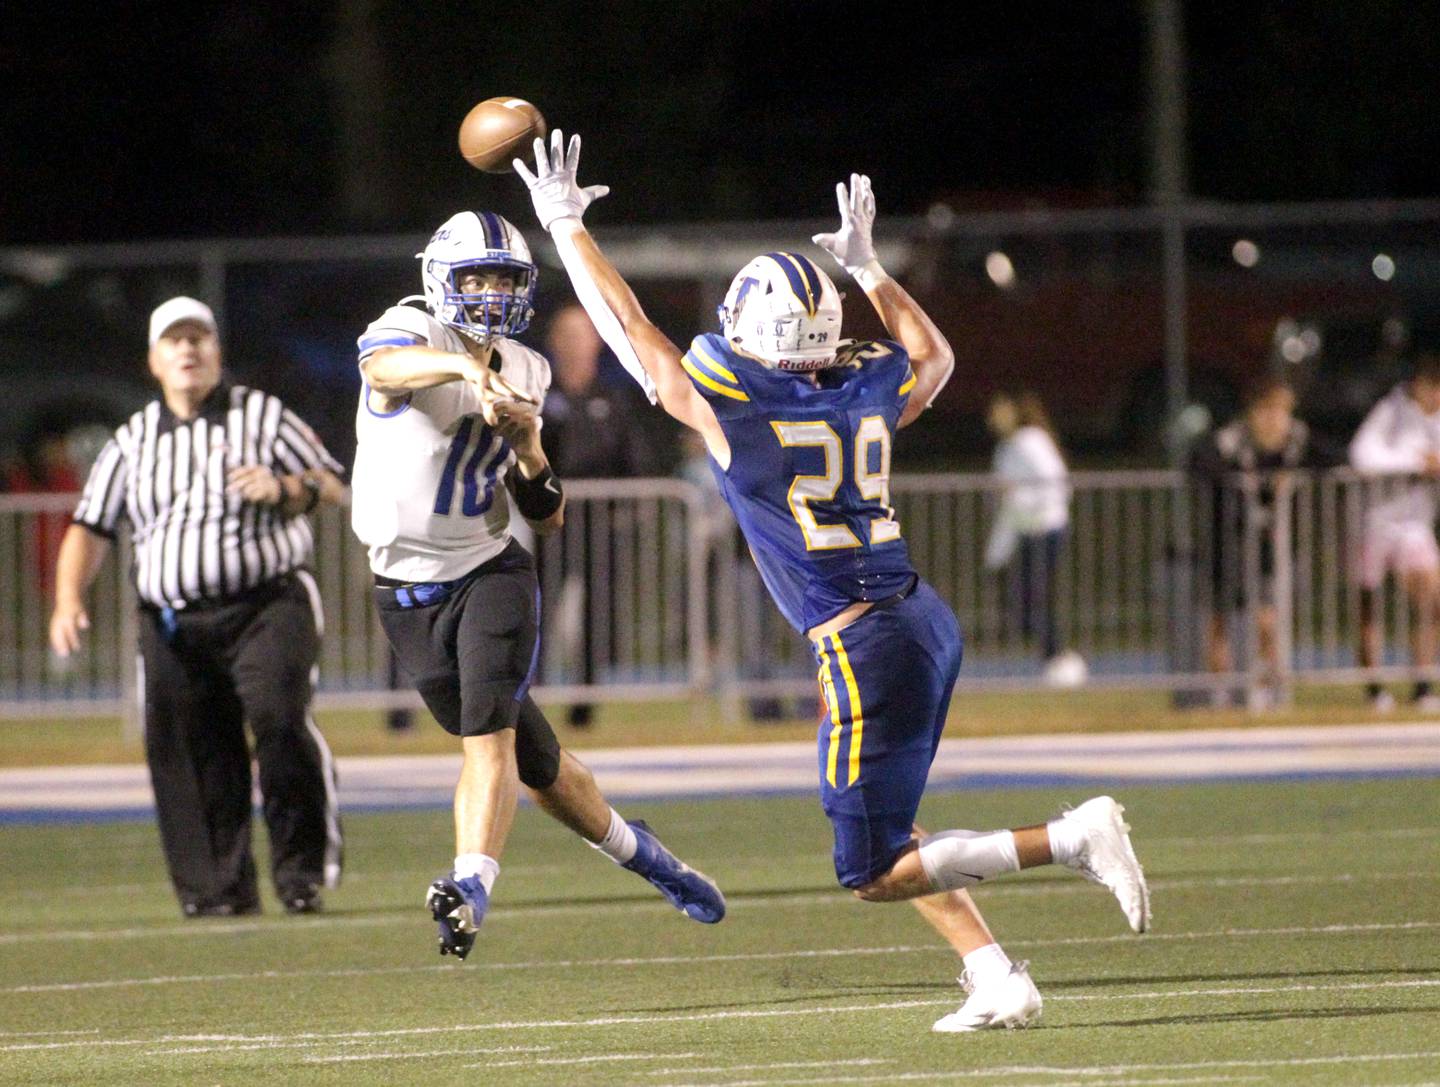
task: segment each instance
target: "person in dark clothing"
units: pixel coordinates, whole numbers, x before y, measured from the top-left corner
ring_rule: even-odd
[[[1275,522],[1278,505],[1292,494],[1294,472],[1334,466],[1344,462],[1343,452],[1312,432],[1308,425],[1295,417],[1296,393],[1282,377],[1268,376],[1253,383],[1246,392],[1242,415],[1200,440],[1191,465],[1202,484],[1201,510],[1209,525],[1208,566],[1211,609],[1206,631],[1206,662],[1210,672],[1232,672],[1236,666],[1229,632],[1233,620],[1240,614],[1253,621],[1264,683],[1256,697],[1264,709],[1274,700],[1273,684],[1279,672],[1277,625]],[[1254,558],[1259,560],[1247,577],[1246,565]]]
[[[573,303],[558,310],[547,328],[546,342],[555,382],[545,402],[543,413],[545,442],[557,474],[566,479],[604,478],[613,479],[667,474],[667,464],[645,422],[648,415],[631,387],[610,385],[601,379],[603,343],[582,306]],[[561,579],[561,599],[552,614],[577,616],[579,621],[550,635],[564,650],[564,657],[579,664],[579,679],[586,684],[595,682],[602,642],[614,644],[597,633],[598,625],[614,623],[609,591],[597,567],[597,558],[610,554],[610,540],[600,538],[612,518],[592,517],[580,528],[585,537],[581,546],[565,556]],[[566,720],[574,727],[588,727],[593,719],[593,705],[579,702],[570,706]]]

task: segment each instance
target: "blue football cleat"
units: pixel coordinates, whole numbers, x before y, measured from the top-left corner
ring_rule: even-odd
[[[703,874],[691,868],[673,855],[659,840],[644,821],[626,821],[636,835],[637,849],[635,856],[622,866],[644,877],[662,893],[669,902],[692,919],[702,923],[712,924],[721,920],[725,913],[725,900],[717,885]]]
[[[438,878],[431,884],[426,897],[426,904],[438,925],[439,949],[442,956],[452,954],[463,961],[475,944],[476,934],[488,908],[488,894],[477,875],[457,880],[452,872],[450,876]]]

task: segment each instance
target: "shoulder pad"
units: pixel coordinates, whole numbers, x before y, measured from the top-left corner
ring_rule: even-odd
[[[681,364],[692,383],[702,395],[710,399],[718,397],[738,401],[749,401],[750,397],[744,388],[739,376],[745,367],[759,364],[738,355],[730,349],[722,337],[712,334],[695,337],[690,348],[681,358]]]
[[[895,378],[897,396],[908,396],[917,381],[910,363],[908,353],[897,342],[882,341],[857,341],[842,345],[837,354],[837,364],[834,370],[839,371],[846,369],[867,371],[872,374],[887,374]]]
[[[383,347],[396,346],[409,346],[433,343],[435,338],[434,319],[428,312],[408,305],[397,305],[389,308],[376,320],[369,325],[357,342],[359,353],[362,358],[371,352]]]

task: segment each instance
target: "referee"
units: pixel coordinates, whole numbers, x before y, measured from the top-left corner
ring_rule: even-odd
[[[89,622],[83,602],[123,519],[130,524],[141,613],[139,622],[146,754],[155,795],[159,829],[171,878],[185,916],[227,916],[259,912],[257,876],[251,849],[251,757],[242,722],[252,727],[276,890],[287,912],[306,913],[320,909],[322,887],[339,883],[342,845],[331,753],[309,713],[322,621],[318,592],[308,569],[314,539],[306,514],[322,500],[337,503],[345,496],[338,465],[307,425],[273,396],[223,380],[216,323],[208,305],[178,296],[155,308],[149,323],[149,367],[162,393],[119,428],[97,459],[59,553],[50,641],[61,657],[76,651]]]

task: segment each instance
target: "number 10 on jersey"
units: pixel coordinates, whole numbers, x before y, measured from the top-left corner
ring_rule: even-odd
[[[869,525],[869,544],[874,545],[900,539],[901,531],[890,504],[889,481],[891,458],[891,435],[883,417],[876,415],[862,418],[855,432],[853,464],[848,464],[841,436],[825,421],[772,421],[772,426],[781,445],[787,447],[812,447],[821,449],[824,455],[824,475],[796,475],[787,493],[790,509],[802,532],[807,550],[826,550],[863,546],[848,524],[821,524],[810,507],[811,502],[831,503],[845,480],[845,468],[852,467],[851,480],[862,498],[881,506],[884,516],[871,518]],[[878,446],[878,470],[870,469],[871,449]]]
[[[450,516],[454,505],[457,475],[462,483],[461,514],[466,517],[477,517],[486,513],[492,505],[498,473],[509,450],[508,444],[483,421],[476,427],[476,417],[467,416],[462,421],[452,442],[433,506],[434,514]]]

